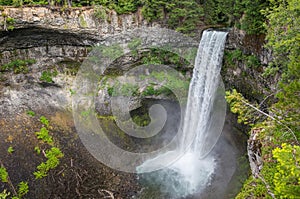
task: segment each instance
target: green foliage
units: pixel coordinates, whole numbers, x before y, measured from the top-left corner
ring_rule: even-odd
[[[23,0],[12,0],[12,2],[13,6],[14,6],[18,7],[23,5]]]
[[[207,0],[204,4],[205,19],[208,24],[222,24],[228,26],[234,26],[240,29],[244,30],[249,34],[255,34],[264,33],[265,31],[264,24],[265,20],[265,16],[259,11],[268,7],[268,1],[262,0]]]
[[[281,80],[279,86],[281,90],[276,96],[279,100],[273,108],[277,115],[283,118],[283,122],[287,124],[296,134],[300,138],[299,131],[300,133],[300,124],[299,120],[300,114],[299,110],[300,102],[300,61],[300,34],[299,29],[300,25],[300,14],[299,16],[300,5],[297,0],[289,0],[285,1],[281,0],[280,1],[270,0],[270,8],[263,10],[268,20],[267,29],[267,38],[268,42],[267,45],[273,52],[274,60],[270,69],[278,70],[282,72]]]
[[[161,94],[157,92],[157,89],[156,91],[153,85],[148,85],[150,86],[147,86],[145,90],[142,92],[142,96],[149,96],[154,95],[158,95]]]
[[[10,17],[7,17],[6,19],[6,23],[7,29],[8,31],[12,31],[14,29],[15,19]]]
[[[34,117],[35,116],[35,112],[30,110],[28,110],[27,113],[27,115]]]
[[[69,89],[70,94],[72,95],[76,94],[76,91],[72,89]]]
[[[165,20],[167,26],[176,30],[184,33],[188,33],[196,29],[201,17],[203,16],[203,9],[201,5],[197,1],[179,0],[172,1],[162,0],[142,0],[142,13],[145,18],[150,22],[159,20],[161,21]]]
[[[274,157],[277,161],[277,165],[276,167],[277,171],[274,176],[275,194],[279,196],[281,198],[287,198],[294,199],[298,198],[299,195],[300,197],[300,166],[299,168],[300,160],[300,147],[298,146],[292,146],[289,144],[284,143],[283,145],[282,143],[282,148],[277,148],[273,150],[273,155]]]
[[[29,5],[46,5],[50,3],[51,6],[60,6],[64,7],[71,4],[75,7],[90,6],[95,6],[94,14],[96,18],[103,20],[107,18],[106,11],[109,9],[113,9],[119,14],[123,14],[135,12],[137,11],[139,7],[142,8],[142,15],[148,22],[159,21],[168,27],[184,33],[190,33],[196,29],[203,19],[206,21],[206,24],[219,24],[222,26],[235,26],[244,29],[250,34],[257,34],[265,31],[263,24],[265,20],[265,16],[259,11],[268,7],[268,1],[262,0],[199,0],[175,0],[171,1],[165,0],[86,0],[48,0],[50,1],[42,0],[15,0],[1,0],[0,5],[12,5],[16,6]],[[81,27],[87,27],[87,24],[83,17],[79,17]]]
[[[163,63],[160,57],[152,56],[146,56],[148,57],[143,57],[142,61],[144,65],[145,64],[151,65],[149,64],[156,65],[161,65]]]
[[[5,167],[1,166],[0,167],[0,177],[1,181],[5,183],[6,182],[8,182],[8,173]]]
[[[22,60],[18,59],[16,60],[10,62],[10,63],[2,65],[0,68],[0,72],[7,72],[12,71],[16,74],[23,73],[25,74],[29,72],[29,70],[28,66],[33,64],[37,62],[36,61],[32,59]]]
[[[101,6],[95,6],[94,9],[94,15],[97,19],[106,20],[107,16],[105,8]]]
[[[265,69],[262,75],[264,77],[266,77],[275,76],[279,71],[280,70],[278,66],[272,66],[270,63]]]
[[[299,30],[300,18],[299,13],[300,5],[298,0],[289,0],[285,1],[281,0],[270,0],[270,7],[265,9],[263,12],[266,15],[268,22],[266,25],[267,29],[267,46],[273,50],[273,55],[275,58],[274,62],[278,65],[282,66],[286,70],[288,65],[290,61],[299,56],[299,39],[300,35]]]
[[[38,155],[41,153],[41,149],[37,146],[36,147],[35,145],[34,150]]]
[[[52,169],[56,168],[59,164],[60,163],[60,159],[64,156],[62,152],[61,152],[59,148],[52,146],[53,144],[52,137],[48,135],[48,130],[45,128],[49,126],[49,122],[46,117],[42,116],[41,115],[40,120],[40,121],[45,127],[42,127],[39,132],[36,133],[38,139],[42,139],[42,141],[50,145],[52,147],[51,148],[44,151],[43,149],[43,153],[47,159],[46,161],[37,166],[37,170],[33,173],[36,179],[39,179],[44,177],[47,176],[48,172]],[[9,177],[9,175],[6,169],[2,164],[2,162],[1,161],[0,172],[0,180],[5,183],[8,183],[11,188],[17,191],[14,191],[15,195],[10,198],[13,199],[22,199],[29,191],[29,189],[28,182],[21,181],[18,185],[18,189],[15,189]],[[0,193],[0,199],[4,199],[8,198],[11,194],[12,193],[5,190]],[[39,154],[41,153],[41,149],[37,146],[33,149]],[[14,149],[10,146],[7,151],[10,153],[13,153]],[[28,111],[27,113],[32,116],[36,114],[32,111]]]
[[[40,139],[44,142],[50,144],[54,143],[53,142],[52,136],[49,135],[49,131],[44,127],[42,127],[39,132],[37,132],[35,133],[38,139]]]
[[[141,76],[142,79],[147,78],[152,78],[156,80],[154,81],[150,81],[150,84],[154,84],[154,82],[160,81],[162,85],[155,89],[153,85],[151,85],[147,86],[145,90],[144,90],[142,94],[143,96],[152,95],[159,95],[161,94],[168,95],[172,94],[172,90],[176,90],[178,93],[182,94],[182,98],[187,96],[187,92],[189,88],[189,81],[182,78],[179,78],[177,74],[174,74],[170,73],[166,74],[165,72],[160,72],[152,71],[149,76]]]
[[[151,120],[148,114],[143,114],[145,115],[134,115],[132,118],[132,119],[137,125],[142,126],[146,126],[150,124]]]
[[[109,46],[100,46],[95,48],[100,51],[102,55],[109,58],[113,60],[121,56],[122,54],[123,56],[123,49],[120,45],[116,44],[115,45]],[[100,59],[97,57],[94,58],[97,60],[93,60],[97,62]]]
[[[239,193],[235,198],[236,199],[256,198],[264,198],[271,199],[271,197],[267,194],[267,190],[265,186],[262,181],[252,176],[250,176],[248,180],[245,181],[243,187]]]
[[[233,67],[235,66],[240,62],[244,63],[247,67],[252,68],[256,68],[260,66],[261,65],[260,60],[256,57],[258,56],[252,55],[247,55],[243,53],[240,49],[237,49],[233,50],[226,50],[224,54],[225,64],[230,65],[228,66]]]
[[[12,5],[12,0],[2,0],[1,2],[0,0],[0,5]]]
[[[83,15],[80,15],[79,18],[79,23],[81,27],[86,28],[88,27],[88,25]]]
[[[230,67],[231,65],[231,67],[236,65],[236,62],[241,61],[242,61],[244,56],[242,51],[238,49],[234,49],[236,50],[230,51],[226,50],[224,54],[224,58],[227,64],[229,64]]]
[[[246,57],[246,65],[250,68],[256,68],[260,66],[261,64],[259,59],[254,55],[250,55]]]
[[[132,39],[128,44],[128,48],[131,50],[135,49],[139,46],[141,45],[142,41],[140,38],[134,38],[136,39]]]
[[[234,26],[238,21],[242,15],[244,10],[244,7],[240,0],[209,0],[205,1],[204,6],[205,20],[210,24],[224,24],[228,26]]]
[[[49,127],[49,121],[45,116],[41,116],[39,120],[40,120],[41,123],[47,127]]]
[[[7,199],[8,197],[9,195],[10,197],[10,192],[6,192],[8,191],[5,189],[0,193],[0,199]]]
[[[152,48],[148,51],[144,52],[142,55],[143,58],[142,59],[143,64],[150,64],[157,65],[162,64],[169,65],[175,68],[181,68],[184,66],[188,66],[189,64],[189,62],[185,59],[184,59],[177,54],[169,51],[168,50],[164,50]]]
[[[113,96],[114,90],[114,88],[112,87],[108,87],[107,89],[109,96]]]
[[[14,148],[11,146],[9,146],[7,150],[8,153],[12,154],[14,152]]]
[[[54,81],[53,82],[53,77],[55,77],[59,74],[58,73],[55,69],[54,71],[46,70],[48,71],[43,71],[40,78],[39,79],[39,80],[44,82],[53,83]]]
[[[244,14],[240,22],[241,24],[241,29],[245,30],[248,34],[254,34],[265,33],[265,26],[264,28],[265,17],[261,12],[261,10],[267,8],[268,4],[269,3],[265,0],[243,0],[242,2],[244,6],[245,9]]]
[[[139,89],[138,85],[129,83],[119,84],[121,83],[117,82],[112,89],[112,87],[111,86],[109,91],[108,89],[109,96],[111,93],[111,96],[138,96],[139,92],[138,89]]]
[[[238,114],[238,123],[241,123],[246,124],[251,126],[259,119],[259,115],[257,115],[257,111],[247,105],[248,104],[250,104],[249,101],[244,98],[241,93],[239,93],[234,89],[230,92],[231,91],[226,91],[226,95],[225,97],[227,102],[229,103],[231,112]],[[258,105],[253,105],[256,106]]]
[[[45,157],[47,158],[46,162],[42,162],[41,164],[37,166],[37,171],[34,172],[34,175],[36,179],[40,179],[47,176],[48,172],[52,169],[56,168],[59,165],[60,161],[58,160],[64,156],[62,152],[61,152],[59,148],[53,147],[50,149],[45,151]]]
[[[117,3],[111,3],[115,1],[111,1],[110,7],[115,10],[118,14],[124,14],[134,12],[137,10],[139,3],[139,1],[135,0],[118,0]]]
[[[29,189],[28,182],[23,182],[23,181],[19,183],[18,186],[18,196],[15,198],[20,199],[22,198],[22,197],[28,193]]]

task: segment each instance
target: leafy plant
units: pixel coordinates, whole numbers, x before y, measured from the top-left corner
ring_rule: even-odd
[[[113,87],[109,87],[107,88],[108,94],[109,96],[113,96],[114,90],[114,88]]]
[[[259,120],[259,115],[257,115],[257,111],[248,105],[250,105],[250,104],[243,96],[234,89],[230,92],[231,91],[226,91],[226,95],[225,97],[227,102],[229,103],[231,112],[237,114],[238,116],[238,123],[241,123],[246,124],[252,126],[254,125],[255,121],[257,121],[258,118]],[[251,105],[255,108],[256,108],[256,105]]]
[[[38,155],[41,153],[41,149],[37,146],[36,147],[35,145],[34,150]]]
[[[49,127],[49,121],[45,116],[41,116],[39,120],[40,120],[41,123],[47,127]]]
[[[150,118],[148,114],[143,114],[145,115],[137,115],[133,116],[132,120],[137,124],[140,126],[146,126],[151,122]]]
[[[4,72],[8,71],[12,71],[16,74],[23,73],[25,74],[29,72],[29,70],[28,66],[33,64],[37,62],[33,59],[29,59],[25,60],[16,59],[18,60],[11,61],[10,63],[2,65],[0,68],[0,71]]]
[[[6,182],[8,182],[8,173],[5,167],[1,166],[0,169],[0,177],[1,181],[5,183]]]
[[[46,70],[48,71],[43,71],[41,74],[40,81],[48,82],[49,83],[53,83],[54,81],[53,82],[53,77],[55,77],[59,74],[58,73],[55,69],[54,71]]]
[[[7,16],[6,21],[7,30],[12,31],[14,29],[15,19],[10,17],[8,17]]]
[[[44,127],[42,127],[39,132],[37,132],[35,133],[38,139],[40,139],[46,143],[50,144],[54,143],[53,142],[52,136],[49,135],[49,131]]]
[[[28,112],[27,110],[27,115],[34,117],[35,116],[35,112],[30,110]]]
[[[246,62],[247,66],[251,68],[256,68],[260,66],[260,61],[257,57],[253,55],[249,55],[248,57],[247,55]]]
[[[139,46],[140,46],[142,42],[141,39],[137,38],[136,38],[132,40],[128,43],[128,48],[131,50],[135,49]]]
[[[7,150],[8,153],[12,154],[14,152],[14,148],[11,146],[9,146]]]
[[[97,19],[106,20],[107,16],[105,8],[101,6],[95,6],[94,9],[94,15]]]
[[[117,82],[116,83],[113,88],[109,86],[110,90],[107,92],[113,96],[138,96],[139,92],[138,89],[139,89],[138,85],[129,83],[119,84],[121,83]]]
[[[9,195],[10,197],[10,192],[6,192],[8,191],[5,189],[0,193],[0,199],[7,199],[8,197]]]
[[[120,45],[116,44],[108,47],[102,46],[97,47],[97,49],[101,52],[103,56],[108,57],[114,60],[115,59],[119,57],[123,54],[123,49]],[[98,57],[97,60],[99,59]]]
[[[46,162],[42,162],[41,164],[37,166],[37,171],[34,172],[34,175],[36,179],[40,179],[41,178],[46,177],[49,171],[50,170],[56,168],[59,164],[59,159],[63,157],[63,153],[61,152],[59,148],[55,147],[53,147],[50,149],[45,151],[45,157],[47,158]]]
[[[281,197],[279,198],[293,198],[297,199],[300,194],[300,166],[299,168],[300,160],[300,147],[295,145],[296,146],[293,146],[289,144],[283,143],[281,147],[283,148],[277,148],[273,150],[273,155],[276,160],[277,160],[277,164],[276,167],[277,171],[274,176],[275,194],[279,196]]]
[[[76,93],[76,91],[72,89],[69,89],[71,95],[77,94]]]
[[[25,195],[28,193],[29,189],[28,182],[23,182],[23,181],[19,183],[18,186],[18,193],[17,191],[18,196],[16,198],[16,196],[11,199],[20,199]]]

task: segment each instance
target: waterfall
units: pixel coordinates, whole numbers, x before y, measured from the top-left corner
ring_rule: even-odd
[[[215,157],[210,153],[217,141],[222,129],[224,121],[224,114],[219,117],[215,113],[217,97],[216,96],[220,81],[220,73],[227,32],[206,30],[203,33],[199,46],[195,62],[192,79],[190,84],[187,104],[183,124],[183,139],[180,140],[177,150],[168,152],[160,155],[153,159],[146,161],[137,168],[138,174],[158,164],[164,164],[172,156],[181,156],[178,160],[166,168],[156,172],[151,176],[151,181],[159,183],[163,190],[172,194],[172,198],[183,197],[203,190],[209,182],[215,168]],[[219,108],[217,104],[217,109]]]
[[[228,32],[214,31],[204,31],[199,46],[195,62],[195,66],[193,72],[193,76],[190,84],[186,111],[184,119],[183,130],[184,139],[182,140],[180,148],[184,149],[190,136],[194,136],[194,141],[190,150],[198,154],[202,159],[210,150],[212,145],[214,145],[209,138],[214,135],[207,134],[210,125],[213,107],[217,89],[219,84],[221,66],[227,33]]]

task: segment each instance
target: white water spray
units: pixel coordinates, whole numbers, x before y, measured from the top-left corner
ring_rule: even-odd
[[[142,173],[150,168],[154,168],[167,162],[175,156],[181,156],[176,162],[159,172],[160,179],[169,185],[164,187],[166,192],[171,192],[174,197],[183,197],[203,190],[209,183],[211,177],[215,169],[215,159],[213,155],[209,154],[216,143],[221,133],[225,116],[214,110],[219,107],[216,104],[216,95],[219,84],[220,73],[223,54],[227,33],[219,31],[208,31],[203,32],[202,38],[199,46],[192,78],[190,85],[187,104],[183,126],[183,139],[179,141],[179,145],[177,150],[168,152],[160,155],[153,159],[147,161],[137,168],[138,173]]]

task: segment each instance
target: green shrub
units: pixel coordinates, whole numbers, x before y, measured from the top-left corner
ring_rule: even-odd
[[[48,71],[43,71],[41,75],[40,80],[41,81],[49,83],[53,83],[54,81],[53,82],[53,77],[55,77],[59,74],[58,73],[55,69],[54,71],[46,70]]]
[[[34,172],[34,175],[36,179],[40,179],[47,176],[49,171],[50,170],[55,168],[59,165],[60,161],[58,160],[64,156],[62,152],[61,152],[59,148],[53,147],[50,149],[45,151],[45,155],[47,159],[46,162],[42,162],[41,164],[37,166],[37,171]]]
[[[283,143],[281,148],[277,148],[273,150],[273,155],[274,157],[277,161],[277,172],[275,173],[274,178],[275,194],[281,198],[286,198],[295,199],[299,197],[300,195],[300,166],[299,168],[300,162],[300,147],[295,145],[296,146],[293,146],[289,144]]]
[[[22,60],[18,59],[16,60],[10,62],[10,63],[2,65],[0,68],[0,72],[7,72],[12,71],[16,74],[23,73],[25,74],[29,72],[29,68],[28,66],[33,64],[37,62],[36,61],[32,59]]]
[[[14,152],[14,148],[11,146],[9,146],[7,150],[8,153],[12,154]]]
[[[35,112],[30,110],[28,112],[27,110],[27,115],[34,117],[35,116]]]
[[[7,199],[8,197],[9,195],[10,197],[10,192],[6,192],[8,191],[5,189],[0,193],[0,199]]]
[[[249,55],[251,56],[247,56],[246,61],[247,66],[251,68],[256,68],[260,66],[261,64],[260,65],[260,60],[255,56],[253,55]]]
[[[39,132],[37,132],[35,133],[38,139],[40,139],[44,142],[50,144],[54,143],[53,142],[52,136],[49,135],[49,131],[44,127],[42,127]]]
[[[28,193],[29,189],[28,182],[23,182],[23,181],[18,184],[18,190],[17,192],[18,196],[14,198],[19,199],[20,199],[25,195]]]
[[[1,181],[5,183],[6,182],[8,182],[8,174],[6,168],[2,166],[0,166],[0,177]]]
[[[41,116],[39,120],[40,120],[41,123],[47,127],[49,127],[49,121],[45,116]]]
[[[105,8],[104,8],[101,6],[95,6],[94,9],[94,14],[95,18],[103,20],[106,20],[107,16]]]
[[[145,115],[136,115],[132,117],[132,120],[137,124],[140,126],[146,126],[150,124],[151,120],[148,114],[143,114]]]

